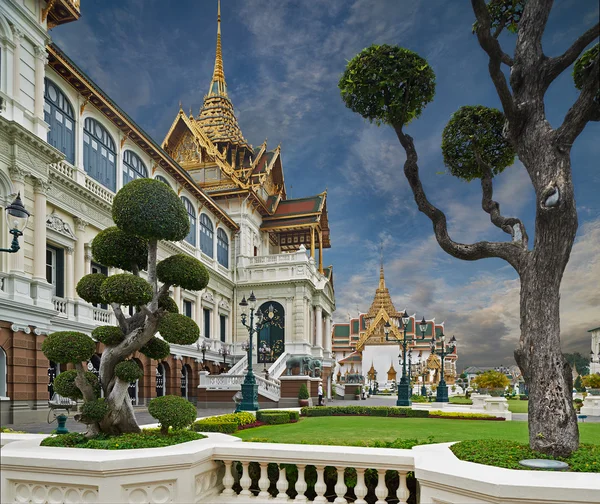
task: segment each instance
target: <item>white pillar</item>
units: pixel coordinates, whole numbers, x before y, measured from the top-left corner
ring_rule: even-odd
[[[66,284],[65,295],[67,299],[73,299],[75,296],[74,266],[74,247],[65,247],[65,282]]]
[[[26,174],[24,170],[16,167],[9,168],[9,172],[14,188],[15,192],[20,193],[22,201],[25,201],[25,178]],[[11,272],[24,274],[24,260],[25,236],[22,236],[19,241],[21,247],[18,252],[11,254]],[[31,225],[28,225],[27,229],[23,230],[24,235],[32,232]]]
[[[215,293],[214,298],[213,321],[213,327],[211,328],[212,334],[213,339],[220,340],[220,323],[219,308],[218,304],[219,302],[219,298]]]
[[[13,52],[13,100],[20,103],[20,60],[21,42],[23,35],[21,31],[13,26],[14,42],[15,46]]]
[[[332,346],[331,323],[331,315],[329,314],[325,314],[325,322],[324,327],[325,325],[324,333],[325,331],[324,338],[324,346],[325,350],[330,351],[332,350]]]
[[[173,286],[173,298],[178,308],[180,313],[182,312],[181,297],[181,287],[177,286]]]
[[[34,252],[33,261],[34,265],[33,274],[34,279],[46,281],[46,206],[47,200],[46,196],[49,186],[48,182],[39,179],[35,179],[34,184]]]
[[[35,47],[35,88],[34,111],[36,117],[42,120],[44,119],[44,83],[45,65],[47,61],[47,53],[45,47]]]
[[[85,275],[87,275],[91,273],[91,262],[93,257],[91,249],[91,245],[86,243],[84,247],[84,269]]]
[[[315,323],[316,329],[316,346],[323,348],[323,330],[322,307],[318,305],[315,308],[316,319]]]
[[[77,240],[75,244],[74,271],[74,284],[76,285],[85,273],[85,230],[88,224],[87,222],[79,218],[75,217],[76,234]]]

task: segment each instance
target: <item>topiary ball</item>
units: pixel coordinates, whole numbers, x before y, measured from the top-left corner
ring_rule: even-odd
[[[83,404],[80,410],[81,412],[81,421],[86,424],[89,424],[101,421],[108,412],[109,408],[104,398],[100,398],[93,401],[88,401]]]
[[[102,304],[106,302],[101,293],[101,286],[108,277],[106,275],[99,273],[92,273],[82,277],[77,284],[76,291],[81,298],[90,303],[97,304]]]
[[[179,311],[178,307],[176,303],[172,298],[167,295],[160,297],[158,304],[158,307],[162,309],[167,312],[174,313],[179,313]]]
[[[161,336],[169,343],[184,345],[190,345],[197,341],[200,336],[200,331],[198,326],[193,319],[182,314],[166,313],[161,319],[158,325],[157,329]]]
[[[582,54],[575,63],[573,71],[573,77],[575,86],[578,90],[582,89],[587,79],[590,78],[591,70],[594,62],[598,57],[600,50],[600,45],[597,43]],[[595,96],[594,101],[597,105],[600,104],[600,85]]]
[[[477,105],[479,106],[464,106],[454,113],[444,129],[442,137],[442,150],[445,164],[453,175],[468,181],[483,177],[483,172],[474,153],[477,151],[482,160],[491,168],[493,175],[499,174],[508,166],[513,165],[516,154],[510,143],[505,139],[502,133],[505,121],[504,115],[500,110]]]
[[[131,360],[126,360],[119,363],[115,366],[115,375],[122,380],[126,382],[134,382],[139,379],[143,377],[143,371],[140,367],[135,361]]]
[[[113,226],[106,229],[97,234],[91,243],[92,254],[95,260],[101,264],[108,267],[115,267],[128,271],[132,271],[134,263],[141,270],[147,268],[148,254],[148,244],[147,240],[131,234],[126,233],[117,227]]]
[[[167,185],[159,181],[147,178],[141,178],[132,181],[125,185],[116,195],[113,200],[112,213],[113,220],[120,229],[128,233],[150,240],[159,240],[178,241],[184,239],[190,231],[190,225],[187,211],[183,203],[174,191]]]
[[[47,358],[51,361],[62,364],[71,363],[79,363],[90,360],[96,349],[96,342],[86,334],[74,331],[61,331],[50,334],[42,344],[42,351]]]
[[[120,328],[115,326],[99,326],[92,331],[92,337],[97,341],[102,343],[107,346],[115,346],[122,342],[125,336]]]
[[[56,376],[53,382],[53,387],[55,392],[62,396],[70,398],[74,400],[82,399],[83,395],[81,391],[74,382],[77,376],[77,370],[68,370],[62,372]],[[94,373],[87,371],[85,375],[87,381],[94,389],[94,393],[96,397],[100,397],[100,384],[98,378]]]
[[[104,299],[111,303],[116,303],[129,306],[138,306],[149,303],[153,297],[153,290],[151,285],[144,279],[132,274],[125,273],[111,276],[106,279],[101,288],[101,293]]]
[[[175,254],[161,261],[157,264],[157,277],[161,282],[181,287],[188,290],[195,291],[202,290],[208,285],[209,275],[207,268],[196,258],[183,254]]]
[[[166,358],[170,355],[170,348],[169,344],[165,341],[157,337],[153,337],[147,344],[142,347],[139,351],[146,356],[152,359],[159,360]]]
[[[435,74],[426,60],[414,52],[404,48],[383,44],[385,45],[373,45],[363,50],[349,62],[338,84],[343,101],[348,108],[372,122],[401,126],[407,124],[413,119],[419,117],[427,104],[432,101],[435,93]]]
[[[164,434],[170,426],[175,430],[184,428],[192,424],[196,418],[197,414],[196,407],[186,399],[182,397],[171,395],[165,395],[151,400],[148,405],[148,411],[159,423]]]

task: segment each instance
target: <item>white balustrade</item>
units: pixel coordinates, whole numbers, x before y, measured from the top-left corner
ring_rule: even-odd
[[[268,374],[270,378],[279,378],[283,373],[286,369],[286,365],[289,355],[287,352],[283,352],[274,363],[270,366],[268,370]]]
[[[204,371],[200,371],[199,388],[204,388],[208,390],[240,390],[245,378],[244,374],[231,375],[227,373],[216,375],[211,375]],[[258,390],[260,394],[274,401],[280,401],[281,382],[277,379],[267,380],[255,374],[256,382],[258,386]]]
[[[90,177],[86,175],[85,183],[85,187],[91,192],[101,199],[111,204],[113,203],[114,193]]]
[[[102,324],[112,324],[112,314],[110,310],[94,307],[93,308],[93,320]]]
[[[67,162],[63,160],[57,162],[50,165],[51,169],[59,173],[63,176],[69,179],[75,179],[76,168]]]
[[[52,299],[54,307],[54,309],[58,312],[59,316],[68,316],[68,301],[65,299],[57,297],[53,297]]]
[[[188,253],[193,256],[196,256],[196,247],[184,240],[183,240],[179,242],[178,243],[179,247],[181,248]]]
[[[231,367],[231,368],[228,372],[228,374],[239,374],[243,373],[246,369],[248,361],[247,356],[247,352],[235,365]]]

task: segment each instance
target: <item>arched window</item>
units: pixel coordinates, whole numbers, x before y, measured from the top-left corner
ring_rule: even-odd
[[[228,269],[229,248],[229,244],[227,235],[223,229],[219,228],[217,231],[217,257],[219,264],[220,264]]]
[[[181,199],[185,206],[188,213],[190,224],[190,230],[188,234],[185,239],[189,244],[196,246],[196,212],[194,207],[192,203],[186,198],[182,196]]]
[[[200,217],[200,247],[203,253],[204,253],[210,257],[213,257],[213,236],[214,236],[212,223],[210,219],[207,215],[203,213]]]
[[[129,182],[138,178],[145,178],[149,175],[146,166],[139,156],[130,150],[126,150],[123,156],[123,186]]]
[[[90,118],[86,118],[84,124],[84,167],[86,172],[91,177],[112,191],[116,191],[116,155],[115,144],[112,138],[104,127],[97,120]]]
[[[8,393],[7,392],[7,361],[6,354],[3,348],[0,346],[0,397],[7,397]]]
[[[171,187],[171,186],[167,179],[164,177],[160,175],[156,175],[155,178],[155,180],[162,182],[168,186]]]
[[[47,137],[47,142],[65,154],[66,159],[69,163],[74,164],[75,155],[75,122],[73,108],[64,94],[57,86],[47,79],[45,79],[45,88],[44,119],[50,126]]]

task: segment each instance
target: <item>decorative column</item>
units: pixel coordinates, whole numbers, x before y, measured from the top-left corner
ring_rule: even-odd
[[[310,256],[314,261],[315,251],[315,231],[314,227],[311,227],[311,245]]]
[[[325,342],[324,347],[326,351],[331,352],[332,348],[332,344],[331,323],[331,315],[326,313],[325,318],[325,331],[324,338]]]
[[[64,249],[65,255],[65,281],[66,285],[65,291],[65,295],[67,299],[74,299],[75,297],[74,265],[74,247],[67,247]]]
[[[319,242],[319,272],[324,275],[323,264],[323,243],[322,230],[319,230],[318,236]]]
[[[84,276],[85,266],[85,230],[88,224],[87,222],[82,219],[75,217],[74,219],[76,230],[76,234],[77,240],[75,244],[74,265],[74,283],[76,284]]]
[[[84,265],[84,269],[85,275],[87,275],[91,273],[91,264],[93,257],[90,244],[85,244],[84,249],[85,252],[84,256],[85,260]]]
[[[42,120],[44,119],[44,69],[48,59],[45,47],[39,47],[35,46],[35,89],[34,112],[36,117]]]
[[[46,281],[46,222],[47,200],[46,195],[49,188],[49,183],[37,177],[34,181],[34,236],[33,259],[33,281],[31,285],[31,295],[36,305],[49,308],[53,308],[52,299],[53,286]]]
[[[13,101],[20,103],[20,60],[21,42],[23,35],[21,31],[17,28],[13,27],[14,42],[15,46],[13,52]]]
[[[217,295],[215,295],[214,298],[213,321],[212,334],[212,338],[216,340],[220,340],[220,324],[219,303],[219,299]],[[257,301],[257,307],[259,304]]]
[[[181,287],[177,286],[173,286],[173,298],[181,314],[182,309],[181,302]]]
[[[323,331],[322,308],[319,304],[315,308],[316,319],[315,323],[316,329],[316,334],[315,343],[317,347],[323,348]]]

